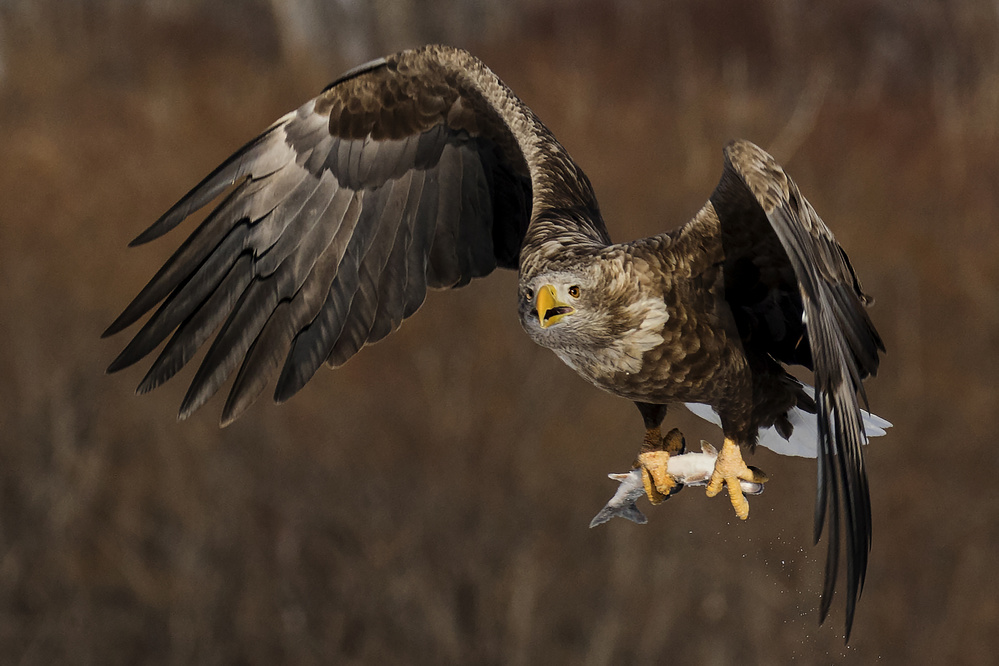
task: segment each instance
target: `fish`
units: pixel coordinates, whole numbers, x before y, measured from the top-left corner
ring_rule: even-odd
[[[616,517],[624,518],[638,524],[646,524],[648,519],[636,505],[636,500],[646,495],[640,468],[635,468],[626,473],[612,473],[607,476],[620,483],[612,497],[590,522],[591,529]],[[709,443],[701,440],[701,453],[691,452],[670,456],[667,465],[667,471],[679,484],[697,486],[706,485],[710,480],[718,454],[717,450]],[[743,493],[753,495],[762,494],[764,487],[764,482],[739,481]],[[760,474],[760,478],[766,478]]]

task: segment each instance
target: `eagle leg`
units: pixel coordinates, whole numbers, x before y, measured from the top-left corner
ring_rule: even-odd
[[[679,430],[674,428],[663,437],[659,425],[647,429],[644,441],[636,465],[642,469],[642,477],[645,490],[650,502],[654,505],[661,503],[674,493],[679,491],[682,487],[667,470],[669,456],[682,453],[685,447],[685,441]]]
[[[740,448],[734,440],[725,437],[723,446],[715,462],[714,469],[707,487],[706,493],[708,497],[715,497],[721,490],[723,485],[727,486],[730,499],[738,517],[743,520],[747,519],[749,514],[749,504],[740,486],[740,481],[744,480],[756,483],[764,483],[768,478],[759,470],[747,466],[743,460]]]

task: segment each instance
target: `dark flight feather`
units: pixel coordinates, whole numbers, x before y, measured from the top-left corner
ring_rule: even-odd
[[[770,156],[752,144],[742,141],[726,146],[724,175],[711,200],[724,230],[727,225],[737,225],[742,233],[751,233],[757,253],[771,235],[777,239],[785,254],[767,253],[778,274],[782,262],[793,269],[794,283],[775,281],[772,286],[801,295],[790,307],[790,322],[796,314],[804,331],[794,326],[787,332],[793,337],[806,333],[815,383],[819,431],[818,484],[815,517],[815,540],[819,539],[824,527],[828,525],[829,548],[820,614],[823,620],[828,612],[837,575],[840,546],[840,513],[845,524],[847,567],[847,640],[852,626],[856,602],[862,590],[871,542],[871,506],[862,446],[866,442],[857,394],[863,396],[863,379],[876,373],[884,345],[864,307],[868,300],[847,257],[825,225],[792,182]],[[749,339],[767,344],[778,336],[756,334]],[[765,220],[770,229],[752,228]],[[760,213],[745,212],[755,207]]]

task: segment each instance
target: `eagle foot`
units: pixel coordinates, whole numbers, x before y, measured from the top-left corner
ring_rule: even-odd
[[[685,448],[685,441],[681,432],[675,428],[662,437],[659,427],[647,429],[644,442],[636,464],[642,471],[642,479],[646,494],[653,505],[661,503],[684,487],[667,470],[668,462],[671,455],[683,454]]]
[[[722,448],[718,455],[706,492],[708,497],[713,497],[720,493],[723,485],[727,487],[730,499],[737,516],[742,520],[747,519],[749,514],[749,504],[740,485],[740,481],[746,481],[763,484],[769,479],[761,470],[747,466],[743,460],[740,448],[733,440],[726,438]]]

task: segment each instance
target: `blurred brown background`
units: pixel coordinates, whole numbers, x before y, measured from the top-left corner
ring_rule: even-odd
[[[630,1],[384,0],[377,2],[154,0],[2,1],[0,7],[0,662],[12,664],[535,663],[990,663],[999,647],[997,388],[999,337],[999,14],[994,3],[874,0],[639,3]],[[615,488],[604,474],[628,469],[642,433],[635,407],[593,389],[523,334],[516,319],[513,274],[499,274],[450,294],[435,293],[401,331],[334,372],[325,371],[284,407],[261,401],[230,429],[218,430],[219,399],[180,425],[172,418],[192,371],[149,396],[131,395],[144,369],[107,377],[102,370],[127,340],[97,337],[183,236],[181,231],[138,251],[124,245],[234,149],[348,68],[373,57],[434,40],[465,46],[484,59],[547,123],[592,178],[614,239],[624,240],[678,226],[701,206],[720,175],[721,147],[732,137],[750,138],[773,151],[836,233],[877,302],[873,314],[890,352],[868,391],[874,409],[897,425],[868,449],[876,528],[868,580],[849,647],[842,646],[842,598],[825,626],[816,626],[824,547],[810,544],[815,462],[758,452],[754,459],[773,479],[745,524],[736,521],[727,502],[694,489],[655,509],[644,528],[620,521],[589,531],[586,524]],[[694,442],[720,433],[677,409],[669,418]]]

